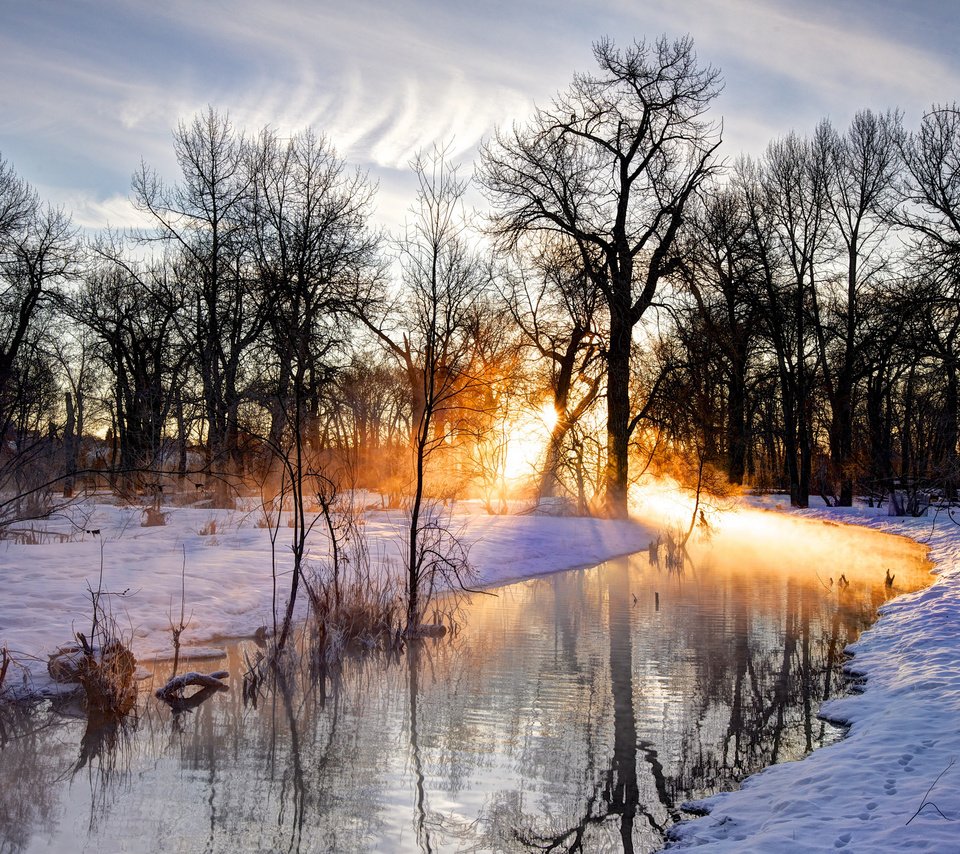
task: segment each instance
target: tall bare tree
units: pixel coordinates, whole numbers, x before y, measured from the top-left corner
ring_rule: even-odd
[[[76,273],[79,259],[79,246],[74,228],[69,217],[63,210],[42,205],[34,189],[16,174],[11,165],[0,156],[0,437],[5,433],[14,409],[19,405],[15,393],[18,358],[29,341],[43,303],[49,301],[56,287]]]
[[[498,132],[482,151],[481,178],[494,207],[490,228],[503,244],[516,245],[532,233],[557,233],[575,244],[587,276],[603,295],[608,311],[606,505],[611,516],[627,514],[628,456],[631,423],[630,360],[633,330],[653,301],[662,280],[676,269],[672,250],[688,200],[712,169],[713,155],[720,142],[718,129],[703,117],[720,87],[718,71],[698,64],[690,37],[672,41],[663,36],[653,43],[636,42],[621,51],[607,38],[593,46],[599,73],[575,75],[572,85],[547,107],[538,109],[529,124]]]
[[[408,630],[415,631],[420,624],[431,593],[439,584],[464,584],[465,559],[456,540],[443,529],[430,505],[427,487],[428,469],[452,438],[463,399],[488,379],[474,373],[476,316],[490,279],[488,269],[472,248],[464,202],[467,184],[439,149],[428,155],[419,155],[412,165],[418,180],[418,195],[403,237],[398,242],[402,289],[399,301],[381,318],[368,316],[361,318],[404,368],[411,393],[411,419],[412,481],[405,561]]]
[[[319,413],[322,392],[333,382],[338,361],[342,359],[348,332],[343,323],[348,311],[363,315],[370,285],[379,275],[379,239],[367,226],[373,192],[362,172],[350,172],[325,139],[308,130],[283,141],[271,130],[264,130],[256,141],[254,158],[257,167],[248,203],[248,226],[267,345],[260,350],[267,355],[263,381],[271,422],[266,441],[272,461],[279,463],[291,493],[293,530],[291,547],[295,564],[277,647],[283,648],[288,637],[301,578],[308,533],[312,526],[305,498],[323,475]],[[341,606],[334,576],[335,606]]]
[[[688,220],[682,251],[685,290],[693,297],[698,323],[689,323],[692,341],[690,349],[696,349],[709,360],[712,350],[716,350],[719,364],[707,364],[706,373],[722,378],[726,388],[725,427],[726,472],[731,483],[742,484],[746,473],[749,444],[748,390],[750,357],[757,345],[756,325],[758,318],[757,291],[762,279],[756,243],[752,237],[749,213],[743,194],[733,185],[711,191],[692,211]]]
[[[960,483],[960,457],[957,452],[960,439],[960,106],[953,104],[933,107],[923,118],[919,130],[899,139],[906,174],[900,188],[902,203],[895,215],[897,221],[911,229],[916,236],[913,258],[920,273],[932,286],[923,339],[924,345],[941,366],[944,403],[941,429],[946,458],[944,462],[945,479],[948,493],[954,496]]]
[[[883,247],[891,223],[886,215],[894,202],[894,186],[900,164],[897,143],[900,133],[900,116],[895,113],[877,114],[865,109],[857,113],[846,133],[841,135],[825,120],[816,131],[826,152],[826,205],[841,247],[845,284],[833,307],[837,317],[839,354],[832,360],[825,347],[827,335],[818,334],[821,361],[826,371],[825,382],[831,405],[831,454],[839,482],[839,506],[852,506],[854,479],[854,390],[865,366],[861,357],[863,322],[870,289],[876,286],[878,273],[884,269]]]
[[[162,468],[161,452],[167,424],[170,419],[189,353],[177,331],[176,316],[184,302],[184,285],[173,263],[163,257],[136,262],[126,257],[121,241],[104,239],[95,244],[96,262],[90,265],[81,288],[66,303],[66,309],[78,324],[92,332],[98,341],[101,361],[106,366],[112,386],[112,408],[119,446],[119,470],[126,487],[131,488],[141,483],[145,472]]]
[[[349,331],[342,326],[348,310],[361,314],[380,275],[379,235],[368,228],[373,191],[362,171],[350,171],[325,139],[309,129],[283,141],[271,130],[263,130],[256,143],[258,170],[250,206],[249,225],[253,234],[252,249],[263,298],[274,390],[266,404],[272,409],[270,440],[276,442],[290,408],[285,405],[295,394],[304,408],[302,422],[309,438],[316,444],[320,387],[331,378],[329,369],[342,351]]]
[[[761,286],[760,301],[764,329],[776,358],[785,460],[793,505],[803,507],[808,505],[814,447],[812,420],[814,357],[818,352],[813,333],[821,328],[810,318],[817,315],[817,262],[827,239],[826,180],[825,149],[793,133],[770,143],[761,164],[743,160],[738,169],[738,180],[746,202],[753,240],[758,254]]]

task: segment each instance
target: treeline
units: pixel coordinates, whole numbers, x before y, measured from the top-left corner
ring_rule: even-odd
[[[269,128],[247,133],[212,108],[173,133],[180,175],[171,183],[144,164],[133,177],[131,199],[150,226],[82,240],[66,212],[46,206],[6,161],[0,161],[0,414],[4,502],[43,497],[97,471],[117,489],[137,491],[171,477],[209,487],[216,502],[228,503],[237,487],[302,473],[349,472],[351,483],[417,509],[426,498],[479,493],[492,511],[505,507],[509,436],[546,405],[551,439],[530,470],[529,491],[569,500],[579,510],[625,514],[629,483],[650,466],[699,487],[726,482],[789,490],[793,504],[805,506],[812,492],[845,505],[859,492],[879,496],[900,483],[955,495],[958,481],[958,248],[960,244],[960,107],[935,107],[909,132],[898,112],[859,111],[847,129],[822,124],[772,141],[763,156],[723,162],[719,128],[708,112],[721,83],[717,70],[699,65],[689,38],[616,46],[606,39],[595,46],[597,65],[524,123],[497,132],[482,148],[476,178],[491,207],[472,216],[464,207],[467,182],[438,150],[416,159],[418,190],[405,233],[387,236],[371,222],[376,188],[312,129],[285,138]]]
[[[848,128],[838,129],[825,119],[807,137],[792,133],[771,143],[762,158],[737,160],[722,187],[709,189],[691,206],[679,248],[675,333],[665,363],[681,365],[669,383],[691,404],[688,426],[695,444],[710,461],[721,455],[730,480],[777,487],[789,483],[792,503],[805,507],[811,492],[846,507],[857,491],[879,496],[898,485],[957,493],[957,385],[958,282],[957,273],[960,130],[960,112],[953,106],[930,110],[915,133],[905,133],[899,112],[858,111]]]

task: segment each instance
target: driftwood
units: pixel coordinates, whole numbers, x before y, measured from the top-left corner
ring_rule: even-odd
[[[157,690],[155,694],[158,698],[171,703],[181,703],[184,699],[184,690],[189,687],[195,686],[205,690],[200,692],[210,691],[207,696],[217,691],[228,690],[228,686],[220,680],[228,678],[229,671],[219,671],[209,674],[203,674],[191,671],[171,678],[164,687]]]

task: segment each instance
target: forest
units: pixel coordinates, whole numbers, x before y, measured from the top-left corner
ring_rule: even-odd
[[[909,513],[933,498],[957,495],[960,418],[960,106],[935,105],[911,128],[897,109],[858,111],[846,128],[823,121],[771,141],[760,157],[725,151],[713,102],[723,86],[720,71],[698,60],[690,38],[618,45],[606,39],[594,44],[595,66],[516,124],[499,128],[481,146],[472,176],[437,147],[410,163],[418,186],[403,233],[389,234],[375,224],[376,186],[340,156],[323,131],[237,128],[226,111],[211,107],[172,130],[179,175],[161,175],[143,162],[132,177],[130,199],[149,227],[89,234],[73,225],[69,211],[47,204],[9,161],[0,159],[0,530],[45,514],[80,491],[108,488],[127,496],[199,495],[224,508],[245,492],[305,488],[325,500],[345,489],[370,491],[385,506],[409,510],[413,531],[425,502],[478,497],[490,513],[506,512],[511,499],[539,500],[570,514],[628,515],[630,484],[647,471],[709,493],[741,486],[789,493],[791,504],[804,508],[813,494],[838,507],[903,492]],[[545,441],[510,463],[510,440],[533,425]]]

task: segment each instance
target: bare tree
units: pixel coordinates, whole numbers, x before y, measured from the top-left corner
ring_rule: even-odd
[[[808,505],[813,454],[813,356],[818,352],[813,333],[821,328],[809,318],[817,316],[817,265],[827,237],[825,150],[792,133],[770,144],[761,164],[744,159],[738,167],[738,182],[744,197],[758,259],[760,278],[759,299],[764,331],[776,357],[785,462],[790,483],[791,503],[802,508]]]
[[[295,394],[306,409],[303,422],[309,442],[317,446],[321,387],[332,381],[332,366],[343,350],[350,331],[343,326],[348,311],[364,314],[372,286],[380,277],[380,236],[368,227],[374,191],[361,171],[350,172],[326,140],[309,129],[283,141],[271,130],[262,131],[256,143],[256,159],[259,164],[249,214],[256,268],[263,299],[271,389],[265,402],[271,411],[270,441],[278,440],[290,408],[285,403]]]
[[[834,308],[837,317],[839,353],[833,361],[826,350],[827,336],[821,331],[818,335],[821,361],[826,372],[825,383],[832,409],[831,454],[839,482],[838,505],[851,507],[853,498],[854,440],[854,403],[855,387],[863,372],[861,329],[871,286],[875,285],[877,275],[885,267],[882,251],[890,223],[885,215],[894,202],[894,186],[900,164],[897,143],[900,133],[900,116],[895,113],[877,114],[865,109],[856,114],[846,134],[840,135],[825,121],[816,129],[826,151],[827,209],[840,242],[845,263],[845,287]]]
[[[548,498],[561,494],[561,470],[568,435],[597,399],[603,379],[601,317],[602,294],[586,277],[575,244],[552,237],[518,255],[516,264],[498,277],[498,288],[527,347],[539,363],[536,382],[550,394],[556,421],[552,428],[540,477],[538,496]]]
[[[697,317],[684,324],[688,327],[687,341],[690,358],[702,363],[704,375],[724,380],[725,388],[725,428],[726,472],[731,483],[741,484],[746,476],[749,447],[749,372],[751,355],[757,346],[756,324],[758,317],[756,292],[761,279],[755,243],[751,235],[750,219],[743,195],[735,186],[716,189],[690,212],[682,249],[685,290],[693,297]]]
[[[52,508],[50,487],[62,473],[62,460],[57,433],[58,405],[56,363],[45,338],[53,321],[55,296],[77,270],[81,250],[69,216],[63,211],[41,203],[35,191],[0,156],[0,440],[0,492],[5,493],[0,510],[0,526],[21,518],[45,516]]]
[[[405,368],[411,393],[412,486],[405,558],[408,632],[418,630],[431,592],[445,584],[464,584],[465,554],[453,534],[445,529],[427,493],[428,469],[451,439],[464,395],[489,380],[475,373],[474,320],[489,279],[488,265],[482,264],[470,245],[464,200],[467,184],[437,149],[430,156],[421,155],[411,164],[418,178],[418,196],[403,238],[398,243],[402,280],[401,301],[380,321],[365,316],[364,321]]]
[[[69,497],[75,486],[74,478],[81,460],[84,456],[85,431],[97,421],[100,409],[97,394],[101,379],[101,368],[97,355],[98,339],[87,327],[76,324],[66,312],[60,311],[49,347],[56,364],[64,396],[67,413],[63,439],[64,461],[64,497]]]
[[[410,395],[405,373],[390,354],[368,346],[351,355],[349,363],[337,372],[335,383],[329,390],[329,399],[325,408],[336,443],[357,471],[358,486],[380,492],[388,507],[400,507],[403,486],[407,473],[406,451],[410,444],[409,405]]]
[[[906,168],[900,191],[902,204],[894,214],[896,221],[912,230],[917,238],[913,253],[914,261],[923,276],[933,285],[926,325],[925,346],[942,366],[943,403],[942,434],[946,458],[944,468],[948,493],[955,497],[960,473],[958,446],[960,439],[960,272],[960,106],[953,104],[933,107],[923,118],[919,131],[900,137],[900,149]]]
[[[291,547],[295,563],[277,647],[282,650],[287,641],[302,576],[307,537],[317,518],[309,518],[306,498],[312,490],[321,498],[325,494],[322,456],[323,444],[319,429],[319,408],[323,390],[333,383],[347,333],[343,323],[347,310],[363,315],[370,283],[379,277],[379,238],[366,227],[373,193],[362,172],[349,173],[326,141],[308,130],[284,141],[267,129],[258,138],[255,159],[258,166],[249,201],[248,214],[268,345],[261,350],[268,355],[267,376],[262,378],[271,421],[265,443],[273,461],[279,463],[291,497],[293,528]],[[335,605],[340,607],[338,588]]]
[[[227,484],[239,467],[239,411],[244,389],[245,357],[262,332],[266,320],[249,273],[250,250],[246,216],[258,165],[245,138],[234,129],[227,115],[209,109],[188,123],[180,123],[174,134],[174,149],[182,174],[181,184],[167,185],[143,163],[132,182],[135,205],[153,219],[156,230],[141,235],[141,239],[166,242],[182,254],[182,272],[190,286],[190,296],[185,305],[182,322],[184,337],[190,341],[201,385],[207,429],[208,464],[215,477],[217,503],[231,503]]]
[[[78,324],[92,332],[98,340],[101,361],[107,369],[112,385],[112,406],[119,445],[119,473],[126,490],[142,486],[144,472],[151,471],[149,483],[156,484],[158,471],[164,466],[161,455],[167,424],[172,415],[190,352],[179,337],[176,320],[184,301],[184,285],[174,264],[162,257],[137,263],[125,256],[122,241],[103,239],[93,246],[98,260],[90,266],[82,286],[73,297],[65,302],[65,308]]]
[[[712,169],[712,157],[720,141],[717,128],[703,118],[720,85],[716,69],[699,67],[690,37],[672,41],[663,36],[652,44],[638,41],[621,51],[607,38],[593,47],[600,73],[576,75],[570,88],[556,97],[549,107],[538,109],[528,125],[500,132],[482,149],[481,179],[494,206],[490,229],[504,244],[514,246],[533,233],[559,234],[574,243],[588,279],[603,295],[608,310],[606,503],[609,514],[623,517],[627,512],[628,460],[631,418],[630,361],[633,330],[653,301],[662,280],[676,269],[672,250],[688,200]]]
[[[34,190],[14,172],[13,167],[0,157],[0,436],[4,435],[18,402],[13,391],[18,358],[26,345],[40,309],[56,287],[75,274],[79,258],[79,245],[69,216],[62,210],[42,205]]]

